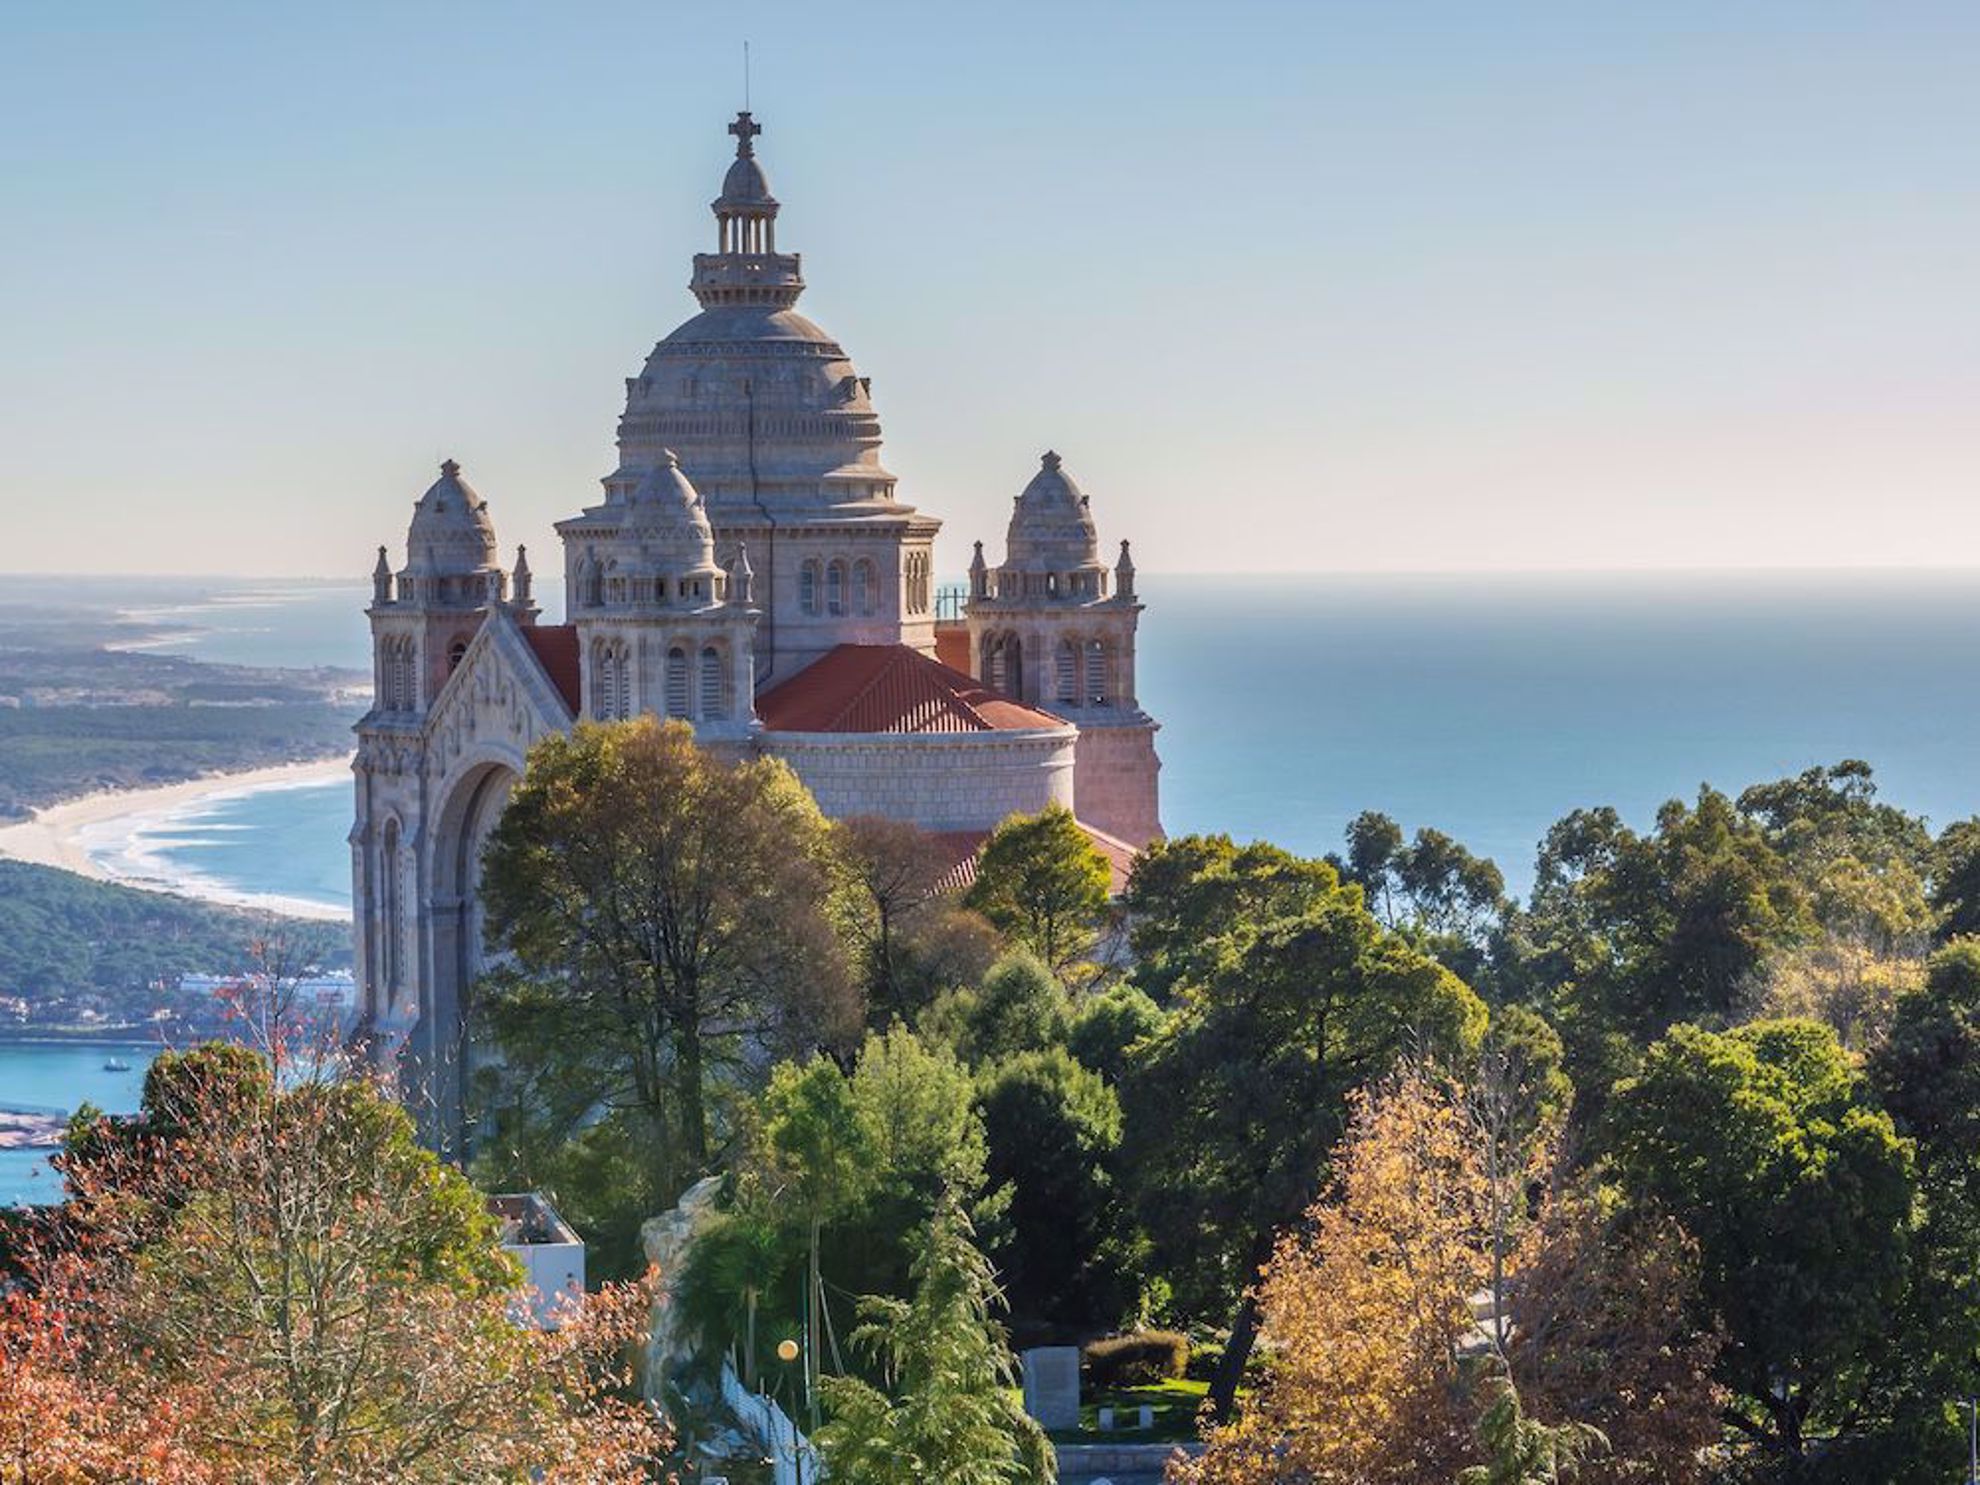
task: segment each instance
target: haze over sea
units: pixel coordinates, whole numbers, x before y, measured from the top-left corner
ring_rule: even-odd
[[[1170,832],[1223,831],[1315,854],[1336,848],[1354,813],[1379,808],[1410,829],[1434,825],[1498,861],[1516,893],[1529,889],[1536,846],[1549,825],[1573,808],[1610,803],[1643,826],[1661,802],[1709,783],[1730,790],[1850,756],[1873,763],[1886,798],[1941,824],[1980,811],[1980,574],[1871,572],[1245,576],[1144,574],[1139,676],[1142,702],[1161,722],[1163,820]],[[244,890],[347,905],[349,787],[342,784],[229,797],[178,816],[141,846],[170,871]],[[361,587],[261,588],[232,583],[221,600],[153,614],[202,627],[174,651],[201,658],[269,664],[369,666]],[[561,594],[543,594],[546,616],[561,614]]]

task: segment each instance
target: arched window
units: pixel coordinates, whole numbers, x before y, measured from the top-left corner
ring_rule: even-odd
[[[615,686],[613,702],[615,717],[620,720],[627,720],[632,715],[631,678],[631,646],[623,640],[616,644],[614,670]]]
[[[1057,701],[1069,705],[1079,705],[1081,701],[1081,690],[1079,681],[1080,657],[1078,651],[1070,640],[1062,640],[1057,647],[1055,654],[1055,692]]]
[[[608,720],[614,715],[614,654],[609,644],[602,640],[592,643],[592,712],[595,720]]]
[[[401,984],[402,921],[399,824],[395,819],[387,821],[378,862],[380,897],[378,966],[381,984],[389,997],[395,999]],[[376,1012],[385,1012],[389,1006],[374,1006]]]
[[[814,559],[805,561],[800,572],[800,607],[805,614],[817,614],[819,610],[819,563]]]
[[[1020,700],[1023,681],[1022,646],[1016,634],[1000,634],[987,639],[984,678],[993,689]]]
[[[683,648],[676,646],[669,650],[666,663],[665,704],[666,714],[671,717],[686,718],[690,715],[689,672],[688,656]]]
[[[1086,641],[1083,674],[1087,705],[1106,706],[1111,704],[1112,683],[1111,676],[1111,656],[1107,644],[1098,638]]]
[[[713,720],[726,719],[730,710],[728,670],[723,653],[714,646],[703,647],[700,655],[699,702],[701,718]]]
[[[840,615],[845,612],[846,566],[843,561],[835,560],[828,566],[826,587],[827,595],[827,610],[832,615]]]
[[[412,638],[405,637],[391,643],[388,649],[387,664],[388,708],[395,710],[413,710],[417,705],[416,675],[415,668],[416,644]]]
[[[448,652],[448,667],[450,673],[458,667],[466,654],[467,644],[466,639],[456,639],[450,646]]]
[[[853,571],[853,601],[856,612],[862,615],[871,615],[874,611],[876,572],[872,561],[862,559],[855,564]]]

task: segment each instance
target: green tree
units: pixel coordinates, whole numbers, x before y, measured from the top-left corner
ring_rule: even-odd
[[[1067,1048],[1081,1064],[1097,1073],[1110,1084],[1117,1085],[1124,1080],[1136,1048],[1154,1036],[1161,1026],[1164,1015],[1151,997],[1132,984],[1117,983],[1087,998],[1077,1009],[1067,1035]]]
[[[1772,953],[1819,936],[1811,895],[1754,820],[1742,815],[1727,796],[1706,787],[1693,807],[1674,800],[1660,808],[1654,833],[1638,834],[1611,808],[1576,811],[1552,827],[1541,847],[1530,908],[1511,923],[1496,973],[1511,992],[1548,1010],[1563,1037],[1583,1119],[1598,1119],[1610,1086],[1634,1069],[1644,1047],[1680,1020],[1722,1024],[1741,1009],[1755,973]]]
[[[1332,895],[1339,885],[1339,874],[1325,862],[1299,858],[1276,846],[1255,842],[1239,848],[1227,835],[1175,837],[1152,845],[1136,858],[1123,904],[1129,916],[1134,982],[1159,1003],[1166,1003],[1177,984],[1202,980],[1213,967],[1221,945],[1233,928],[1291,917]]]
[[[687,725],[650,720],[591,726],[537,744],[484,857],[484,893],[491,941],[513,951],[514,968],[494,979],[482,1012],[503,1055],[487,1098],[500,1127],[489,1145],[506,1179],[532,1179],[537,1162],[602,1123],[613,1131],[609,1145],[639,1158],[616,1202],[647,1213],[663,1209],[714,1163],[721,1130],[713,1112],[727,1088],[751,1080],[761,1048],[832,1043],[858,1022],[837,925],[836,871],[829,826],[795,776],[775,760],[723,764],[698,748]]]
[[[1938,918],[1936,932],[1941,941],[1980,933],[1980,816],[1949,824],[1933,846],[1930,903]]]
[[[806,1318],[805,1391],[816,1427],[818,1380],[822,1370],[821,1349],[827,1341],[820,1256],[821,1234],[826,1225],[858,1209],[873,1183],[873,1153],[850,1086],[836,1064],[820,1056],[805,1064],[784,1063],[775,1068],[763,1099],[764,1137],[775,1164],[783,1201],[804,1227],[807,1258],[804,1301]]]
[[[928,1224],[915,1262],[913,1296],[906,1300],[871,1295],[860,1303],[865,1320],[853,1343],[872,1357],[887,1380],[887,1391],[854,1377],[826,1377],[823,1384],[832,1417],[815,1436],[824,1464],[834,1477],[869,1485],[1051,1485],[1057,1476],[1052,1446],[1009,1394],[1015,1380],[1013,1360],[992,1309],[1000,1300],[989,1264],[973,1244],[970,1225],[955,1197],[944,1198]]]
[[[1113,1329],[1132,1311],[1136,1297],[1133,1251],[1113,1168],[1121,1134],[1121,1109],[1113,1089],[1061,1047],[1018,1054],[984,1074],[980,1099],[988,1147],[987,1177],[991,1187],[1009,1193],[998,1235],[986,1245],[1004,1284],[1014,1321],[1028,1330],[1081,1337]]]
[[[834,829],[853,889],[847,923],[864,985],[868,1025],[882,1030],[894,1020],[913,1021],[938,990],[978,981],[995,955],[995,931],[978,915],[961,906],[952,895],[936,891],[941,878],[954,864],[952,854],[933,836],[905,822],[864,815],[837,822]]]
[[[999,825],[984,846],[965,903],[1017,943],[1031,950],[1056,973],[1063,973],[1082,958],[1094,944],[1097,924],[1108,903],[1111,872],[1107,861],[1066,807],[1054,804],[1034,816],[1014,816]]]
[[[1226,1416],[1258,1325],[1251,1283],[1271,1253],[1275,1235],[1310,1207],[1326,1178],[1330,1153],[1345,1129],[1350,1091],[1388,1072],[1408,1050],[1466,1060],[1476,1055],[1488,1020],[1483,1002],[1447,969],[1382,928],[1366,910],[1359,888],[1341,884],[1328,866],[1301,863],[1299,874],[1331,883],[1325,893],[1302,887],[1303,909],[1280,919],[1230,922],[1201,981],[1178,988],[1176,1010],[1140,1056],[1121,1090],[1126,1120],[1126,1154],[1141,1220],[1184,1309],[1201,1316],[1235,1306],[1230,1338],[1211,1392],[1220,1414]]]
[[[924,1022],[924,1029],[950,1042],[959,1056],[972,1066],[982,1066],[1025,1051],[1038,1050],[1064,1042],[1072,1006],[1066,990],[1043,961],[1022,948],[1004,955],[992,966],[979,986],[957,990],[937,1002]]]
[[[1388,927],[1402,931],[1462,976],[1476,981],[1487,967],[1487,947],[1510,908],[1501,871],[1491,860],[1475,856],[1451,836],[1434,829],[1421,829],[1408,841],[1399,825],[1387,815],[1369,810],[1356,817],[1347,828],[1347,854],[1333,861],[1343,878],[1363,887],[1372,913]]]
[[[1583,1462],[1606,1451],[1608,1442],[1599,1429],[1580,1423],[1545,1425],[1525,1414],[1517,1389],[1508,1377],[1495,1378],[1485,1390],[1488,1399],[1478,1426],[1479,1442],[1488,1456],[1488,1463],[1464,1469],[1458,1476],[1458,1485],[1555,1485],[1576,1478]]]
[[[1789,1469],[1803,1466],[1812,1434],[1850,1425],[1861,1399],[1864,1358],[1874,1350],[1904,1289],[1915,1194],[1912,1149],[1873,1100],[1831,1031],[1812,1022],[1760,1022],[1723,1035],[1680,1024],[1648,1051],[1641,1073],[1616,1088],[1608,1133],[1617,1181],[1631,1204],[1675,1218],[1698,1242],[1702,1298],[1726,1329],[1719,1374],[1736,1398],[1728,1419],[1766,1455]]]

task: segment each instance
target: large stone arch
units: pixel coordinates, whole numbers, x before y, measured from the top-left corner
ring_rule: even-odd
[[[465,1108],[473,1027],[472,990],[484,967],[483,917],[479,894],[482,851],[524,766],[519,750],[495,746],[457,761],[436,791],[437,806],[428,836],[427,996],[410,1051],[417,1064],[416,1107],[435,1147],[456,1157],[467,1153]]]

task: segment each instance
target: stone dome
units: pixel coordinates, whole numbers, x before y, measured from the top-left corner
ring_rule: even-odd
[[[1012,571],[1058,573],[1104,570],[1099,555],[1097,530],[1086,495],[1062,466],[1061,457],[1049,450],[1042,456],[1040,468],[1018,496],[1008,530],[1005,568]]]
[[[441,465],[441,477],[418,498],[408,532],[408,571],[437,575],[478,573],[497,566],[497,538],[486,503],[460,475],[460,465],[450,458]]]
[[[712,531],[702,501],[671,450],[662,450],[661,460],[645,474],[626,499],[621,516],[625,542],[638,548],[638,566],[648,571],[670,576],[708,574],[716,571]]]
[[[776,206],[776,202],[761,164],[751,155],[738,157],[730,166],[725,176],[718,207],[733,206]]]
[[[618,440],[621,467],[640,470],[656,465],[663,449],[672,449],[717,520],[767,511],[801,513],[884,502],[890,514],[906,509],[892,505],[894,476],[880,464],[881,428],[864,379],[834,337],[793,308],[805,288],[798,255],[776,252],[771,228],[778,209],[752,143],[760,128],[743,112],[729,128],[739,142],[714,209],[719,251],[696,255],[691,287],[703,308],[657,343],[636,377],[628,378]]]

